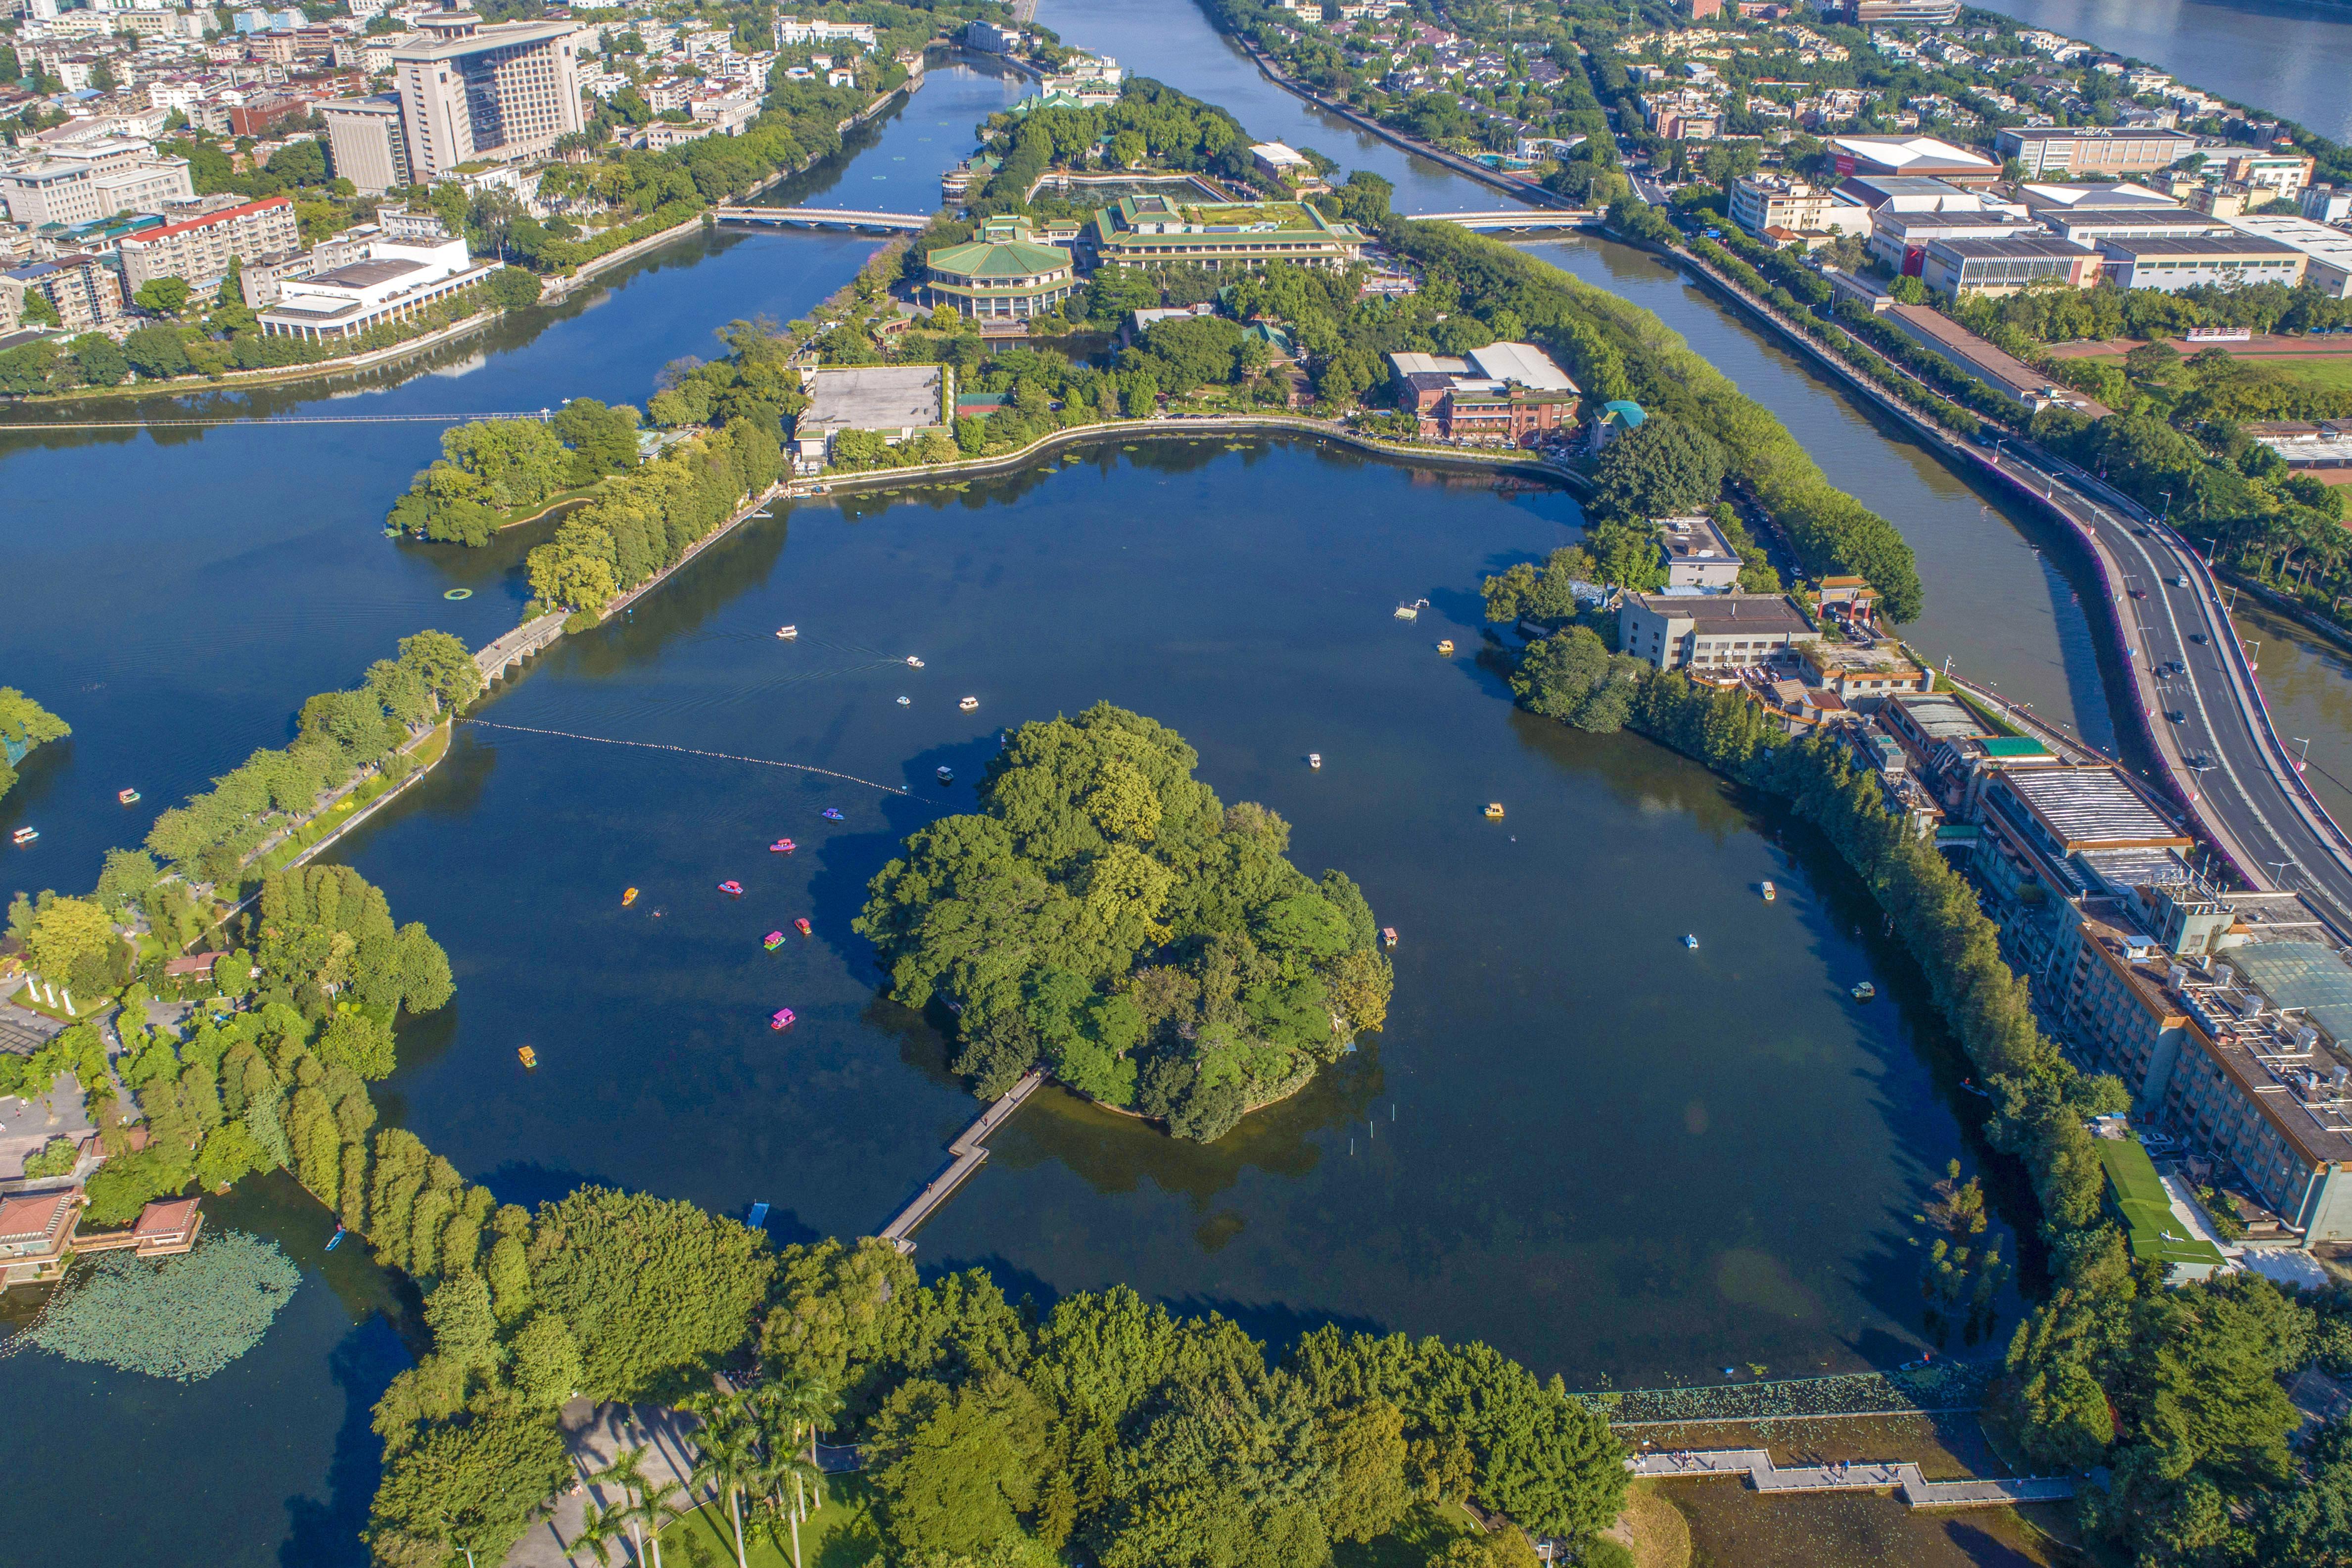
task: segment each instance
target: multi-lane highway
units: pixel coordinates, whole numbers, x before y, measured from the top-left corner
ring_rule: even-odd
[[[2295,758],[2271,724],[2246,651],[2233,630],[2221,593],[2191,542],[2108,485],[2040,449],[2007,445],[1994,455],[2002,471],[2067,516],[2085,536],[2117,613],[2135,701],[2178,793],[2212,841],[2257,888],[2299,892],[2339,933],[2352,938],[2352,839],[2328,816],[2305,783]]]

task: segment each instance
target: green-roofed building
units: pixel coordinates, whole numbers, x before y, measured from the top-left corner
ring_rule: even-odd
[[[1162,193],[1124,196],[1116,205],[1099,209],[1081,237],[1098,264],[1144,267],[1200,266],[1214,270],[1255,270],[1276,262],[1338,268],[1358,261],[1368,238],[1357,226],[1331,218],[1311,205],[1295,202],[1222,203],[1186,201]]]
[[[2226,1260],[2215,1244],[2195,1234],[2172,1208],[2169,1195],[2137,1135],[2128,1133],[2119,1138],[2102,1137],[2095,1140],[2105,1174],[2107,1206],[2122,1225],[2134,1259],[2161,1263],[2166,1268],[2168,1284],[2204,1279],[2225,1268]]]
[[[928,252],[922,302],[933,306],[947,304],[973,318],[1023,319],[1050,313],[1076,287],[1070,250],[1038,239],[1025,217],[1002,217],[986,220],[972,241]]]

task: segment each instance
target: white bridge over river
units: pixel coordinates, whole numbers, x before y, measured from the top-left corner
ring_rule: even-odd
[[[715,209],[714,217],[718,223],[784,227],[821,227],[918,233],[929,226],[932,215],[845,209],[722,205]]]

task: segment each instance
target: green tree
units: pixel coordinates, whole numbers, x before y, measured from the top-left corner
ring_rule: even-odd
[[[1707,434],[1664,415],[1654,416],[1607,447],[1595,470],[1594,510],[1608,515],[1641,521],[1701,512],[1717,500],[1726,470],[1725,450]]]
[[[746,1338],[776,1263],[761,1237],[730,1219],[715,1218],[690,1205],[586,1186],[541,1209],[529,1251],[532,1292],[541,1310],[561,1316],[577,1336],[583,1364],[582,1392],[600,1400],[635,1398],[658,1377],[731,1351]]]
[[[155,315],[176,316],[186,305],[192,289],[184,279],[174,277],[157,277],[140,286],[133,297],[133,302],[141,309]]]
[[[573,1473],[554,1422],[550,1416],[485,1414],[430,1429],[415,1441],[388,1452],[371,1512],[368,1538],[378,1562],[438,1563],[467,1553],[479,1561],[498,1562],[522,1534],[541,1503],[568,1482]]]
[[[113,341],[102,333],[91,332],[76,337],[67,346],[74,358],[77,373],[87,384],[111,387],[120,384],[130,374],[130,363]]]
[[[193,367],[179,330],[163,326],[139,327],[125,335],[121,352],[141,376],[151,379],[165,379],[189,374]]]
[[[41,907],[26,939],[26,954],[35,971],[57,982],[71,984],[77,978],[101,973],[121,945],[110,916],[98,902],[81,898],[53,898]],[[85,1002],[96,1000],[86,985]]]

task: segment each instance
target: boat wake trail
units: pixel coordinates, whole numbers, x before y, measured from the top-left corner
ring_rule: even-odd
[[[661,743],[630,741],[472,719],[459,719],[458,723],[498,730],[577,740],[632,748],[657,750],[719,760],[726,760],[803,773],[842,780],[893,795],[908,795],[909,790],[819,767]]]

